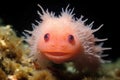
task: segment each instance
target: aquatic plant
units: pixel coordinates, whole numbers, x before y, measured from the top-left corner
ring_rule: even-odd
[[[34,64],[30,58],[28,57],[29,51],[30,50],[28,46],[28,45],[23,42],[23,38],[22,37],[18,37],[15,32],[11,27],[12,27],[11,25],[8,25],[4,26],[0,26],[0,79],[3,80],[37,80],[37,75],[37,73],[40,72],[40,74],[38,74],[40,76],[39,79],[41,79],[42,76],[42,78],[42,80],[50,80],[54,80],[54,78],[52,74],[48,71],[44,72],[46,71],[39,70],[35,68]],[[45,74],[47,78],[48,75],[48,78],[46,79],[46,78],[44,79],[42,75],[44,75]]]

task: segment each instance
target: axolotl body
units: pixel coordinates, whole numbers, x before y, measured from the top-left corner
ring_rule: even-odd
[[[101,62],[105,62],[101,59],[103,50],[107,50],[111,48],[102,48],[102,44],[98,45],[95,43],[98,41],[104,41],[108,39],[99,39],[95,37],[93,33],[99,30],[103,25],[102,25],[96,29],[92,29],[93,25],[94,22],[88,25],[85,25],[85,23],[87,20],[88,19],[83,20],[83,16],[82,16],[79,18],[74,17],[73,10],[75,9],[68,9],[68,5],[65,10],[63,8],[61,14],[57,16],[55,16],[55,13],[51,12],[47,11],[49,10],[44,11],[44,9],[39,5],[37,5],[41,8],[42,12],[43,13],[38,12],[42,20],[40,23],[39,21],[37,27],[36,24],[33,31],[29,31],[27,30],[25,31],[32,35],[30,36],[27,35],[27,39],[25,40],[30,44],[31,52],[32,56],[33,54],[34,59],[37,59],[41,66],[45,67],[49,66],[51,62],[57,64],[61,64],[67,62],[73,62],[78,69],[82,69],[88,67],[86,68],[93,69],[98,68]]]

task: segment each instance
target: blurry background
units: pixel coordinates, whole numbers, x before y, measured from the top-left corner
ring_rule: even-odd
[[[107,47],[112,47],[113,49],[109,51],[105,51],[104,54],[109,54],[109,57],[106,57],[106,59],[115,60],[119,57],[120,59],[120,41],[119,41],[120,39],[118,39],[120,36],[119,37],[120,32],[118,28],[119,26],[117,21],[118,17],[118,15],[117,15],[120,9],[116,6],[118,5],[114,3],[116,1],[112,2],[108,2],[104,0],[98,0],[94,1],[90,0],[86,1],[88,0],[31,0],[27,1],[17,0],[14,1],[10,0],[9,1],[5,0],[3,1],[1,0],[0,3],[0,17],[3,21],[2,25],[3,24],[4,25],[8,24],[13,25],[13,28],[17,33],[20,37],[22,34],[23,30],[27,29],[32,30],[31,23],[35,23],[35,20],[40,20],[40,19],[37,13],[37,10],[41,11],[37,5],[38,4],[39,4],[45,9],[49,8],[49,11],[54,11],[56,14],[57,15],[60,13],[61,9],[61,8],[65,8],[68,4],[70,4],[70,8],[75,8],[74,13],[76,14],[75,16],[79,18],[81,14],[82,15],[83,15],[90,20],[87,21],[88,24],[93,21],[95,21],[94,27],[92,28],[96,28],[102,24],[104,24],[104,28],[103,26],[99,31],[95,33],[98,38],[104,38],[108,37],[109,40],[105,42],[104,46]],[[114,36],[116,36],[115,34],[113,35],[114,30],[117,34],[117,37]]]

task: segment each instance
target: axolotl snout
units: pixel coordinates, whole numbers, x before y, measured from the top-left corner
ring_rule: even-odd
[[[102,48],[102,44],[98,45],[95,43],[98,41],[104,41],[108,39],[99,39],[95,37],[93,33],[99,30],[103,25],[102,25],[96,29],[92,29],[93,24],[94,22],[90,23],[92,24],[87,25],[83,24],[87,21],[87,19],[83,20],[83,16],[82,16],[79,18],[78,19],[74,17],[73,10],[75,9],[68,9],[68,5],[65,10],[63,8],[61,14],[57,16],[52,12],[47,11],[49,10],[44,11],[42,7],[39,5],[37,5],[41,8],[42,12],[43,13],[38,12],[42,20],[43,21],[39,22],[38,23],[37,27],[36,24],[33,31],[25,31],[32,35],[27,37],[26,41],[30,44],[31,50],[31,54],[34,55],[34,58],[37,59],[41,66],[46,66],[50,65],[46,63],[52,62],[56,64],[60,64],[66,62],[72,62],[81,69],[85,67],[91,68],[98,67],[101,61],[102,62],[104,61],[101,59],[103,50],[107,50],[111,48]]]

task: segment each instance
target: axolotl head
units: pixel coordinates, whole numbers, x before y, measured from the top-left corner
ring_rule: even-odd
[[[26,31],[31,34],[31,36],[27,36],[27,42],[30,44],[31,48],[31,54],[35,55],[38,58],[36,59],[40,59],[40,61],[43,61],[43,56],[45,61],[45,59],[46,59],[55,63],[59,64],[64,62],[73,60],[78,59],[79,59],[81,63],[80,56],[82,56],[81,59],[91,61],[91,56],[93,56],[99,59],[100,59],[101,54],[102,50],[110,49],[108,48],[104,48],[100,47],[103,45],[96,45],[95,42],[98,41],[104,41],[108,39],[99,39],[95,38],[93,33],[99,30],[102,26],[102,25],[96,29],[91,29],[93,25],[94,22],[90,23],[92,24],[87,25],[83,24],[87,21],[87,19],[83,20],[83,16],[82,16],[79,18],[78,19],[74,17],[73,10],[70,9],[69,11],[68,6],[64,11],[62,8],[62,11],[60,15],[56,16],[53,12],[45,11],[43,9],[40,5],[38,5],[41,9],[42,11],[42,15],[39,11],[38,13],[40,16],[42,21],[40,22],[36,21],[38,22],[38,26],[35,25],[35,27],[33,31]]]
[[[40,31],[40,35],[38,36],[39,38],[37,45],[38,51],[42,54],[47,58],[52,61],[56,63],[60,63],[71,60],[71,59],[75,58],[76,55],[83,52],[83,47],[82,47],[78,37],[76,33],[76,31],[75,27],[73,23],[70,23],[73,21],[69,21],[69,19],[62,17],[60,18],[55,18],[49,19],[41,24]]]

